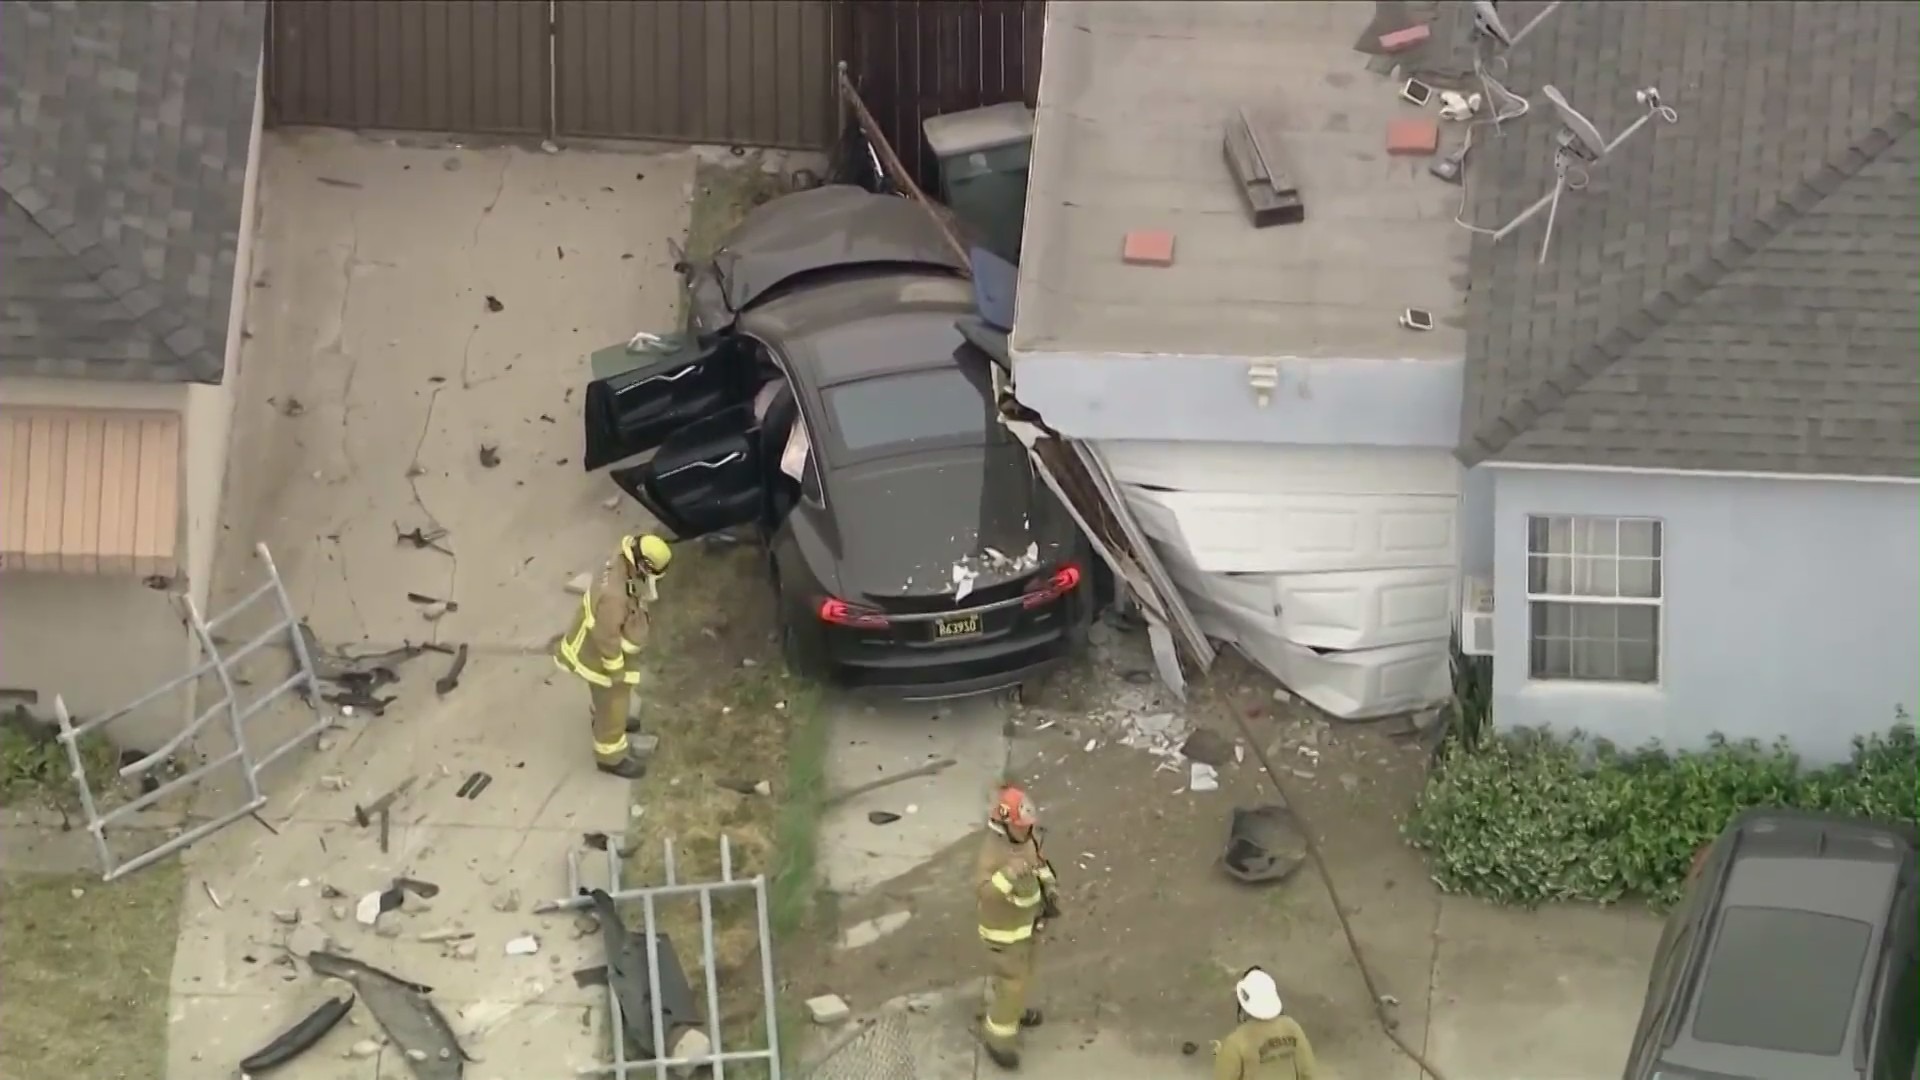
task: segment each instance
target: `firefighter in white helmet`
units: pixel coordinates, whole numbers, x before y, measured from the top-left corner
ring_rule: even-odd
[[[1295,1020],[1283,1014],[1283,1005],[1275,982],[1270,974],[1256,966],[1247,970],[1235,987],[1239,1024],[1228,1036],[1215,1044],[1213,1080],[1313,1080],[1318,1075],[1313,1052],[1304,1031]]]

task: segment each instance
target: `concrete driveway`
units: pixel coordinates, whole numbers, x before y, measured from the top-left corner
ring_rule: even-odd
[[[374,651],[423,640],[466,645],[471,655],[458,689],[441,698],[432,687],[449,660],[430,653],[399,669],[398,699],[382,716],[346,715],[312,760],[289,766],[262,826],[245,820],[188,852],[190,883],[173,981],[169,1075],[179,1080],[218,1077],[325,998],[321,983],[285,961],[286,951],[329,941],[355,957],[434,987],[433,997],[479,1059],[469,1078],[564,1075],[603,1056],[590,1005],[600,992],[576,987],[569,973],[599,960],[598,938],[577,939],[568,919],[535,919],[527,908],[564,892],[564,854],[588,830],[622,831],[629,820],[629,785],[592,771],[583,692],[558,676],[543,652],[576,603],[563,583],[606,558],[618,533],[644,525],[638,507],[580,468],[580,404],[590,350],[673,322],[679,301],[668,241],[685,237],[694,152],[608,153],[418,147],[327,132],[270,134],[263,166],[263,215],[242,368],[216,602],[257,580],[247,562],[254,541],[270,545],[295,601],[325,647]],[[408,1075],[392,1049],[353,1058],[351,1045],[376,1033],[362,1006],[348,1028],[278,1074],[295,1080]],[[353,920],[354,903],[400,874],[438,884],[440,895],[382,916],[376,930]],[[397,805],[387,852],[352,809],[411,777],[415,786]],[[446,554],[396,543],[396,532],[443,529]],[[506,941],[525,932],[539,935],[538,954],[507,957]],[[458,604],[432,622],[410,592]],[[455,790],[476,770],[493,778],[476,799]],[[462,941],[421,941],[438,929],[472,934]]]

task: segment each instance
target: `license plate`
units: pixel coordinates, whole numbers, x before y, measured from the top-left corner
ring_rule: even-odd
[[[978,634],[981,630],[981,617],[977,613],[937,621],[935,625],[935,637],[942,640]]]

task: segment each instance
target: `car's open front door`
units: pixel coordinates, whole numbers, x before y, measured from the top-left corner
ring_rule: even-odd
[[[613,471],[612,478],[682,541],[757,519],[763,499],[760,435],[750,407],[742,404],[673,431],[650,461]]]
[[[662,445],[672,432],[750,398],[753,373],[750,354],[729,336],[703,343],[689,341],[662,352],[634,356],[638,366],[593,380],[587,388],[584,406],[585,444],[583,466],[590,471]]]

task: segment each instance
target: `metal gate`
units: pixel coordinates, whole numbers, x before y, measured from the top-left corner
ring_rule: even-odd
[[[833,102],[834,4],[828,0],[337,0],[273,0],[269,10],[266,80],[270,118],[279,125],[661,140],[819,149],[836,134],[838,119]]]
[[[209,622],[204,620],[191,598],[183,598],[191,627],[205,658],[199,665],[116,711],[75,725],[62,698],[55,697],[55,715],[87,825],[102,865],[104,879],[109,881],[138,870],[258,810],[268,801],[259,784],[259,773],[330,723],[324,716],[262,755],[249,745],[247,721],[270,704],[292,693],[310,698],[316,686],[315,671],[299,621],[267,546],[259,543],[255,549],[269,580]],[[224,753],[151,788],[139,797],[102,813],[99,794],[92,790],[80,750],[80,740],[155,700],[210,673],[217,677],[221,698],[197,715],[161,747],[119,768],[120,779],[138,779],[167,761],[223,715],[234,747]],[[107,841],[106,829],[218,770],[236,763],[246,789],[245,803],[131,858],[120,861]],[[291,675],[245,704],[239,699],[233,665],[251,654],[279,643],[282,637],[295,664]],[[222,653],[214,631],[265,600],[278,612],[270,628],[229,653]]]
[[[578,1070],[579,1076],[610,1076],[623,1080],[643,1070],[661,1079],[705,1066],[716,1080],[725,1080],[729,1065],[756,1064],[768,1080],[781,1080],[782,1068],[766,877],[758,874],[743,878],[734,876],[731,842],[723,833],[720,839],[721,880],[686,884],[679,881],[672,839],[663,842],[664,885],[623,888],[621,878],[626,852],[616,838],[604,842],[609,888],[595,896],[582,888],[578,850],[567,852],[567,895],[535,907],[536,915],[578,911],[637,901],[641,905],[642,923],[637,934],[630,934],[623,923],[602,921],[601,931],[609,938],[607,993],[610,1047],[608,1063]],[[767,1034],[765,1047],[746,1050],[726,1050],[723,1040],[713,908],[715,896],[742,891],[751,893],[755,905],[760,971],[761,1017]],[[695,897],[699,903],[702,970],[706,1010],[703,1024],[692,1027],[706,1034],[706,1051],[678,1058],[670,1046],[674,1017],[666,1010],[663,990],[668,986],[667,971],[680,972],[676,956],[664,967],[663,937],[658,930],[658,903],[664,899]],[[644,994],[636,994],[648,1015],[630,1018],[624,1011],[615,959],[615,942],[624,957],[636,935],[644,945],[640,952],[645,969]],[[628,1041],[634,1035],[653,1057],[637,1062],[628,1057]]]

